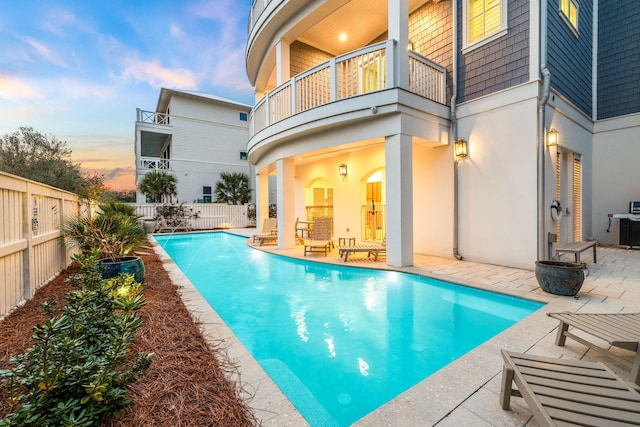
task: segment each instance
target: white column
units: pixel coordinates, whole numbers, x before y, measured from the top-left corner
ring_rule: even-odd
[[[269,195],[268,174],[264,173],[260,173],[256,175],[256,192],[255,196],[256,204],[256,228],[261,231],[262,224],[267,217],[268,219],[269,209]]]
[[[386,201],[386,224],[387,264],[396,267],[413,266],[413,191],[412,156],[412,140],[410,135],[397,134],[385,137]]]
[[[409,59],[408,55],[409,37],[409,23],[408,0],[388,0],[388,38],[398,41],[395,51],[397,55],[395,59],[397,65],[396,69],[397,73],[395,82],[396,86],[408,90],[409,86]]]
[[[290,79],[290,43],[283,40],[279,40],[276,44],[276,85],[279,85],[286,81]]]
[[[294,164],[293,159],[278,159],[276,163],[278,173],[277,178],[277,214],[278,246],[279,249],[289,249],[295,247],[295,224],[294,201]]]

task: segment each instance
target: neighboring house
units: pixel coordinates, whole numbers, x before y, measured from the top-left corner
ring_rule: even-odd
[[[246,58],[247,75],[258,97],[250,118],[249,161],[256,166],[256,196],[259,222],[266,216],[269,176],[276,176],[278,229],[293,229],[295,221],[333,215],[335,236],[353,236],[362,241],[386,239],[388,265],[412,266],[414,252],[531,269],[537,259],[547,259],[552,248],[548,234],[556,234],[560,243],[593,238],[606,244],[618,244],[616,222],[607,234],[608,213],[627,212],[629,202],[640,198],[640,1],[556,0],[351,0],[299,1],[255,0],[250,14]],[[294,247],[294,233],[279,233],[279,248]],[[467,156],[456,156],[453,148],[466,142]],[[550,206],[556,198],[561,203],[563,216]]]
[[[190,203],[201,202],[215,202],[215,185],[219,178],[221,172],[238,172],[253,176],[253,167],[248,163],[246,148],[248,137],[248,118],[251,106],[210,94],[162,88],[155,111],[146,111],[138,109],[135,129],[136,185],[151,171],[162,171],[175,176],[177,180],[177,201]],[[146,203],[145,196],[138,191],[136,199],[137,203]]]

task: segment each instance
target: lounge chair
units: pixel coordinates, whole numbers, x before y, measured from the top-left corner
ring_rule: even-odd
[[[320,217],[315,219],[314,224],[313,235],[313,239],[304,243],[304,256],[312,252],[323,252],[325,256],[334,247],[332,239],[332,217]]]
[[[501,350],[504,361],[500,402],[503,409],[509,410],[511,396],[523,397],[538,424],[542,426],[575,425],[603,426],[624,425],[637,425],[640,421],[640,394],[603,364],[578,360],[558,359],[511,352]],[[518,389],[512,388],[514,382]]]
[[[640,385],[640,313],[615,313],[611,314],[599,313],[576,313],[564,312],[562,313],[548,313],[549,316],[560,321],[556,339],[556,345],[564,347],[566,336],[620,363],[630,369],[631,381]],[[633,362],[619,356],[606,349],[588,341],[584,338],[569,331],[569,326],[605,341],[611,346],[619,347],[636,353]]]
[[[380,254],[386,254],[386,235],[381,244],[363,244],[352,246],[339,246],[338,249],[340,257],[344,257],[344,262],[347,262],[350,254],[355,253],[362,252],[366,252],[368,257],[374,254],[374,261],[377,261]]]
[[[270,242],[277,239],[277,218],[265,218],[263,222],[263,226],[261,232],[253,236],[252,243],[258,243],[261,245],[268,241]]]

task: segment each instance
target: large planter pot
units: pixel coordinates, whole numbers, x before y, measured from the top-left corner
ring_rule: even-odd
[[[138,256],[124,256],[115,261],[108,259],[101,259],[100,261],[104,267],[104,271],[102,274],[103,279],[110,279],[122,273],[129,274],[134,274],[135,280],[138,282],[143,283],[145,278],[145,268],[142,259]]]
[[[154,220],[143,220],[142,224],[144,229],[146,233],[153,233],[155,230],[156,225],[156,221]]]
[[[536,261],[535,275],[538,282],[543,291],[557,295],[572,296],[577,294],[583,284],[585,276],[585,270],[589,274],[585,263],[575,263],[556,261]]]

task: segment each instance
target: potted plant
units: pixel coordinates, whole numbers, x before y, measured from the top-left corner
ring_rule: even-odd
[[[141,258],[133,252],[147,243],[146,234],[133,207],[122,203],[112,203],[100,205],[100,213],[94,217],[87,215],[79,215],[66,219],[62,231],[67,243],[78,248],[84,253],[89,253],[93,250],[98,250],[101,254],[101,262],[104,268],[103,278],[109,278],[114,277],[121,273],[133,273],[137,282],[143,282],[145,274],[144,265]]]
[[[581,288],[585,278],[585,270],[588,276],[587,267],[585,263],[576,263],[548,260],[536,261],[535,275],[538,282],[543,291],[557,295],[570,296],[576,295]]]

